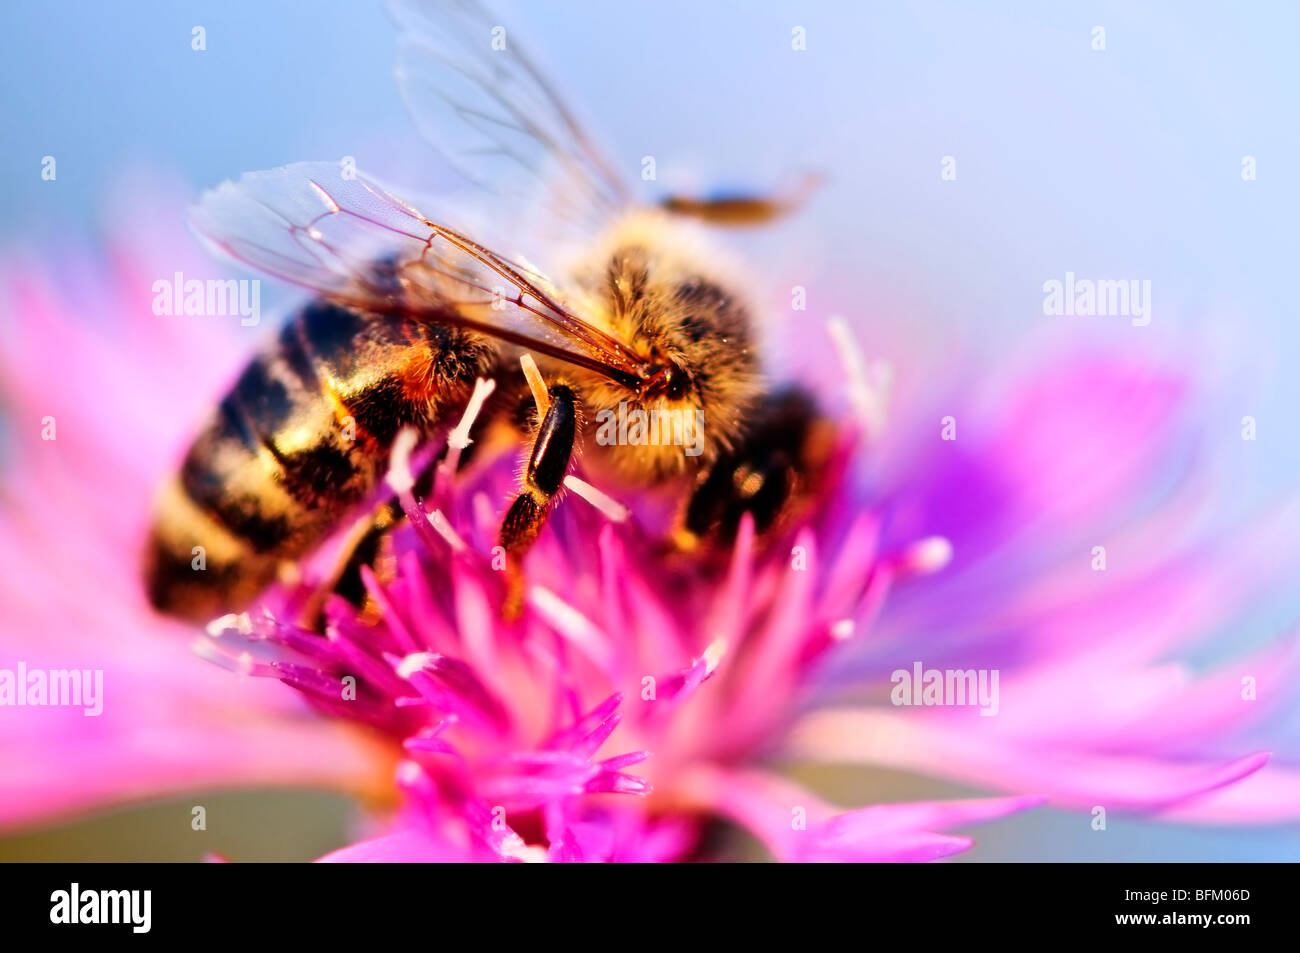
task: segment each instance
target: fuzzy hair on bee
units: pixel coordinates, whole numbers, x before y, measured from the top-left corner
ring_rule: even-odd
[[[762,393],[763,383],[754,338],[753,309],[742,272],[690,226],[655,210],[635,212],[614,225],[594,252],[576,270],[574,280],[593,316],[612,336],[627,343],[652,372],[665,375],[666,385],[655,389],[629,388],[598,374],[576,373],[591,426],[620,413],[697,421],[701,440],[697,454],[687,454],[681,444],[657,439],[640,444],[611,445],[587,431],[592,469],[636,488],[693,473],[733,449]]]
[[[314,301],[295,315],[268,348],[250,362],[198,432],[178,471],[157,497],[145,568],[149,598],[158,609],[198,620],[247,603],[279,573],[282,563],[304,556],[374,491],[398,430],[408,425],[427,435],[467,399],[476,379],[489,373],[497,354],[492,343],[459,329],[391,319]]]
[[[401,511],[382,499],[381,479],[398,433],[409,427],[424,441],[436,441],[459,416],[480,378],[493,380],[497,390],[479,412],[479,432],[503,433],[523,450],[517,492],[503,511],[499,541],[511,557],[505,613],[520,612],[524,562],[579,455],[585,472],[613,486],[675,493],[680,517],[663,535],[682,550],[702,554],[724,550],[747,515],[763,533],[777,526],[815,490],[828,445],[828,425],[811,400],[798,391],[772,391],[763,378],[748,276],[701,233],[704,226],[760,224],[789,211],[789,200],[749,197],[716,200],[668,197],[657,208],[642,206],[512,39],[508,50],[486,51],[480,40],[494,20],[469,0],[392,0],[401,33],[399,83],[418,126],[473,183],[489,184],[503,223],[523,221],[509,206],[524,194],[543,197],[529,206],[550,221],[549,233],[583,235],[585,249],[560,282],[421,211],[369,177],[326,161],[246,174],[205,194],[191,215],[194,229],[216,252],[314,293],[269,348],[255,356],[200,429],[178,470],[161,489],[143,566],[148,597],[161,611],[198,620],[242,608],[329,537],[352,525],[339,567],[327,577],[357,593],[356,560],[383,550],[378,539],[401,522]],[[636,425],[616,433],[608,425],[615,415]]]

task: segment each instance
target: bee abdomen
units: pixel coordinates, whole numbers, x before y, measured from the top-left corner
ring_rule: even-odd
[[[407,423],[426,430],[441,421],[449,407],[463,405],[475,377],[487,371],[493,351],[476,338],[438,328],[370,316],[317,300],[288,322],[273,348],[250,362],[187,453],[177,480],[161,496],[146,568],[151,601],[162,610],[192,618],[209,617],[219,610],[241,607],[272,579],[280,562],[304,555],[374,489],[396,432]],[[194,567],[194,547],[205,547],[206,566],[201,572]]]
[[[272,555],[258,555],[246,542],[232,533],[191,499],[178,478],[173,478],[160,491],[155,508],[155,523],[145,553],[146,593],[151,604],[159,610],[198,621],[209,619],[225,609],[244,604],[274,576],[278,560]]]
[[[329,519],[335,512],[357,501],[372,484],[373,454],[340,424],[338,408],[332,405],[307,355],[295,353],[298,335],[282,334],[279,348],[251,361],[187,455],[181,470],[181,483],[188,496],[212,518],[259,553],[294,553],[312,525]]]
[[[160,498],[147,570],[151,601],[160,609],[199,620],[241,605],[272,580],[281,561],[299,556],[326,532],[329,525],[373,485],[374,457],[363,447],[341,445],[333,411],[318,385],[285,376],[291,362],[283,350],[256,357],[221,403],[188,452],[177,477]]]

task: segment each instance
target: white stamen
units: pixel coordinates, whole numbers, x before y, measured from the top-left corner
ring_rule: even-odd
[[[432,512],[427,514],[427,519],[432,528],[447,542],[454,552],[462,552],[467,548],[466,544],[451,525],[441,511],[436,509]]]
[[[836,621],[830,628],[830,633],[833,639],[840,641],[844,641],[852,637],[854,630],[854,621],[850,618],[846,618]]]
[[[386,480],[391,487],[405,503],[410,494],[415,482],[411,466],[411,454],[418,441],[418,435],[414,428],[404,427],[396,436],[393,443]]]
[[[593,506],[612,522],[621,523],[628,519],[629,512],[627,508],[597,488],[574,475],[565,476],[564,483],[570,490]]]
[[[525,352],[520,359],[522,369],[538,409],[539,415],[544,417],[550,406],[548,389],[532,355]]]
[[[422,669],[435,657],[433,653],[424,652],[410,654],[404,657],[396,668],[397,675],[407,680],[412,675]]]
[[[255,666],[252,654],[246,651],[238,654],[234,654],[224,651],[215,643],[207,639],[201,638],[193,642],[192,649],[197,656],[207,661],[218,665],[234,673],[246,676],[253,674]]]
[[[504,840],[500,848],[500,852],[503,856],[526,863],[543,863],[548,862],[549,856],[546,849],[535,845],[527,845],[520,836],[512,832]]]
[[[404,760],[398,764],[396,771],[396,779],[399,784],[410,785],[416,784],[423,780],[424,776],[424,771],[418,763],[408,760]]]
[[[547,621],[555,631],[585,653],[600,670],[609,671],[612,666],[612,653],[605,634],[581,612],[555,594],[540,586],[534,586],[529,591],[529,602]]]
[[[869,438],[877,437],[883,430],[886,418],[889,390],[892,383],[892,369],[887,362],[877,361],[867,366],[847,324],[841,316],[833,316],[827,320],[828,332],[839,356],[848,380],[850,401]]]
[[[935,572],[945,567],[952,558],[953,550],[951,542],[944,536],[933,536],[921,540],[911,545],[904,553],[902,562],[907,569],[919,573]]]
[[[253,630],[250,615],[246,612],[225,614],[224,615],[208,623],[206,627],[207,634],[215,638],[221,636],[225,631],[233,629],[243,635],[250,635]]]
[[[474,390],[458,425],[448,434],[448,447],[458,450],[463,450],[471,444],[470,432],[486,400],[494,391],[496,384],[495,380],[476,379]]]
[[[706,662],[706,674],[712,674],[717,667],[725,653],[727,648],[727,641],[721,637],[713,641],[705,650],[701,658]]]

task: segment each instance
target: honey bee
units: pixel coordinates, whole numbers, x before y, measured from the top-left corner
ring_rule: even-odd
[[[562,287],[530,265],[505,257],[440,218],[432,218],[342,162],[304,163],[247,175],[205,194],[191,216],[196,231],[226,256],[314,292],[267,349],[253,358],[203,426],[176,473],[160,490],[145,560],[147,594],[159,610],[198,621],[246,606],[281,572],[374,502],[397,434],[405,427],[432,441],[455,421],[481,377],[498,382],[477,426],[505,428],[528,450],[518,493],[504,510],[499,542],[517,568],[557,499],[579,445],[585,470],[626,488],[653,487],[676,495],[680,516],[665,535],[678,549],[704,554],[726,549],[746,512],[763,533],[806,500],[826,455],[828,424],[809,397],[797,390],[772,391],[764,384],[745,278],[717,264],[718,252],[695,233],[700,224],[753,224],[776,218],[789,204],[777,198],[667,199],[657,207],[641,207],[516,43],[494,43],[500,27],[472,2],[393,3],[400,38],[399,84],[420,130],[472,179],[510,201],[543,187],[538,204],[556,228],[597,236]],[[699,422],[699,444],[608,439],[598,428],[637,413]],[[193,567],[197,546],[204,549],[206,568]],[[508,204],[508,226],[525,217]],[[381,511],[380,528],[392,526],[393,514]]]

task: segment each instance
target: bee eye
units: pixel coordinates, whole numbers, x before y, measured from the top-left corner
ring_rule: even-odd
[[[664,395],[670,399],[681,399],[689,389],[691,384],[690,377],[678,365],[671,363],[653,365],[649,380],[649,388],[650,392]]]

